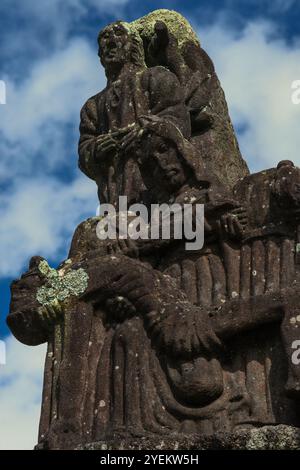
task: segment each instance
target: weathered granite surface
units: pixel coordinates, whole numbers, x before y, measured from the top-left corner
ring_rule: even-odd
[[[300,429],[284,425],[277,426],[265,426],[260,428],[236,431],[231,433],[217,433],[213,435],[201,436],[197,435],[181,436],[170,436],[162,439],[144,437],[140,439],[118,440],[117,436],[114,440],[91,443],[84,446],[79,446],[77,450],[157,450],[250,450],[300,450]]]

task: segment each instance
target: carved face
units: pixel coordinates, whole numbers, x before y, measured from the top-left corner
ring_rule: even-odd
[[[175,193],[177,191],[183,186],[187,179],[187,177],[180,157],[176,146],[170,141],[159,136],[151,135],[147,140],[146,147],[147,151],[143,153],[140,158],[141,167],[146,186],[155,190],[160,191],[163,189],[167,190],[169,194]]]
[[[103,30],[100,34],[98,39],[99,47],[99,53],[102,63],[105,68],[115,65],[125,64],[130,58],[130,40],[128,32],[123,25],[119,22],[110,25]]]

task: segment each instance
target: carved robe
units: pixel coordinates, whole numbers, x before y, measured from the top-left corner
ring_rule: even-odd
[[[111,161],[101,162],[95,161],[95,150],[96,140],[99,135],[115,131],[137,122],[140,116],[151,114],[156,115],[165,120],[173,122],[181,131],[184,136],[189,137],[190,133],[190,124],[189,115],[184,103],[184,94],[176,76],[165,68],[160,66],[146,69],[129,64],[124,67],[118,80],[108,86],[101,92],[88,100],[81,112],[79,152],[79,166],[85,174],[96,181],[99,189],[99,198],[102,203],[111,203],[117,206],[118,196],[127,196],[129,204],[143,201],[143,191],[144,187],[137,164],[134,151],[121,152]]]

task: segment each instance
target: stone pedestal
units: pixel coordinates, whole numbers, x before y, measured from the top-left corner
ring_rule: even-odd
[[[146,437],[128,440],[116,437],[108,442],[103,441],[91,443],[85,446],[79,446],[76,450],[144,450],[169,450],[173,451],[182,450],[263,450],[300,450],[300,428],[284,425],[278,425],[276,426],[264,426],[260,428],[250,429],[245,429],[231,433],[217,433],[213,435],[202,436],[196,435],[180,436],[175,434],[160,438],[156,437]]]

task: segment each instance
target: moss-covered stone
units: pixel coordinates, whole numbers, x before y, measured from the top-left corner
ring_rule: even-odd
[[[174,10],[162,9],[158,9],[141,18],[126,24],[128,29],[132,32],[136,32],[143,38],[150,40],[154,32],[154,26],[157,21],[163,21],[167,26],[170,33],[176,37],[180,49],[186,41],[191,41],[200,46],[200,44],[196,34],[187,20],[180,14]]]
[[[45,260],[39,263],[39,270],[46,280],[46,284],[38,289],[36,298],[41,305],[46,307],[49,306],[56,306],[67,301],[70,296],[78,296],[86,290],[88,283],[88,275],[83,268],[81,268],[74,270],[69,267],[70,262],[66,262],[61,269],[57,270],[50,267]]]

